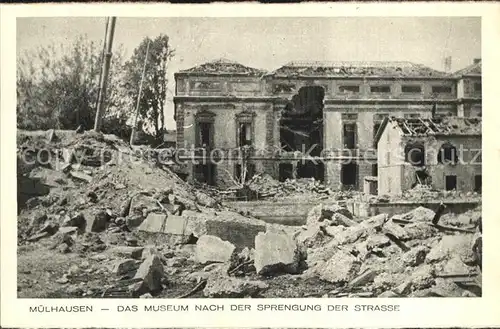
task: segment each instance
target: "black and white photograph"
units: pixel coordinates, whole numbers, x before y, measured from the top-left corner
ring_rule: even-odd
[[[16,18],[17,222],[17,298],[178,298],[348,298],[482,297],[482,88],[481,17],[454,16],[429,17],[120,17],[20,17]],[[272,308],[307,308],[290,299],[289,304],[263,305]]]

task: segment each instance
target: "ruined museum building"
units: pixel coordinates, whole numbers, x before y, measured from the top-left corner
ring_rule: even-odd
[[[175,117],[177,128],[177,147],[197,161],[188,161],[189,179],[220,186],[234,185],[234,179],[241,179],[242,167],[249,178],[255,173],[266,173],[277,179],[315,177],[334,189],[363,189],[363,177],[377,175],[377,155],[374,139],[378,129],[385,117],[416,118],[429,118],[433,116],[451,116],[468,117],[481,116],[481,60],[476,60],[466,68],[454,73],[440,72],[425,66],[408,62],[292,62],[272,72],[268,72],[226,60],[217,60],[175,73]],[[244,145],[251,145],[252,151],[245,156],[233,152]],[[211,155],[213,161],[202,161]],[[186,152],[194,147],[198,150],[193,152]]]

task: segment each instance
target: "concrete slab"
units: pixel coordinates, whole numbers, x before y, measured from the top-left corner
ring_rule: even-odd
[[[155,213],[150,213],[147,217],[141,224],[138,229],[139,231],[157,233],[163,232],[164,225],[167,217],[165,214]]]
[[[170,214],[166,219],[165,228],[163,232],[167,234],[180,235],[187,235],[191,232],[187,232],[188,219],[184,217]]]

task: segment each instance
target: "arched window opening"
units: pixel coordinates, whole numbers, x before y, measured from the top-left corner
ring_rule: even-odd
[[[437,161],[441,164],[456,164],[458,161],[458,152],[455,146],[454,146],[450,143],[444,143],[441,147],[439,151]]]
[[[407,162],[415,166],[421,167],[425,165],[425,149],[423,144],[418,142],[416,143],[410,143],[406,145],[405,150],[405,162]]]

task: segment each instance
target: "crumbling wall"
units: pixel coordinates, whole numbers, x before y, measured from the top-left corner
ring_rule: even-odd
[[[369,177],[372,176],[372,168],[371,164],[365,161],[359,161],[358,166],[358,181],[359,179],[358,185],[358,189],[363,192],[364,186],[364,181],[365,177]]]
[[[417,138],[403,137],[399,146],[403,147],[409,143],[422,142],[425,148],[425,171],[430,179],[427,181],[434,190],[446,190],[446,176],[451,175],[457,177],[457,191],[473,191],[475,186],[475,175],[481,175],[481,169],[480,157],[477,157],[478,152],[481,152],[481,138],[478,136],[430,136]],[[400,186],[402,191],[410,190],[419,182],[416,177],[416,172],[417,168],[409,163],[403,163],[401,168],[402,172],[400,179]],[[438,163],[438,156],[441,148],[444,143],[450,143],[457,149],[458,162],[455,164],[446,164]],[[396,172],[392,172],[392,177],[386,177],[387,171],[384,167],[379,165],[379,190],[385,190],[385,181],[392,179],[394,182]],[[391,190],[389,194],[395,194]]]
[[[397,195],[402,193],[402,183],[404,172],[403,166],[404,156],[404,149],[401,142],[402,138],[401,133],[398,129],[393,129],[393,126],[387,126],[379,140],[377,151],[378,175],[378,195]]]
[[[401,169],[401,173],[400,180],[399,184],[400,188],[398,195],[405,191],[412,189],[415,185],[417,183],[416,178],[416,174],[415,167],[409,163],[402,163],[400,167]]]
[[[329,110],[331,108],[325,107],[324,113],[323,118],[324,116],[324,139],[325,149],[329,150],[336,149],[342,149],[342,139],[341,114],[340,112]]]
[[[373,130],[374,122],[374,112],[364,112],[358,112],[358,119],[357,126],[358,130],[357,133],[358,138],[357,143],[360,149],[364,150],[373,148],[373,140],[374,134]]]
[[[457,191],[474,191],[474,175],[481,175],[482,169],[480,161],[480,157],[475,158],[477,154],[481,149],[481,137],[460,136],[440,137],[436,138],[430,138],[427,144],[428,162],[428,171],[432,178],[432,188],[439,190],[444,190],[446,186],[444,178],[448,175],[453,175],[457,176]],[[444,142],[448,142],[455,146],[458,152],[459,161],[456,165],[448,164],[439,164],[437,161],[437,155],[441,146]]]
[[[340,178],[341,172],[341,165],[339,161],[333,160],[327,160],[329,161],[325,161],[325,181],[326,185],[330,187],[334,190],[340,190],[341,188]]]

